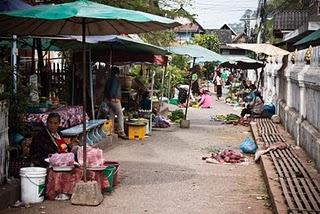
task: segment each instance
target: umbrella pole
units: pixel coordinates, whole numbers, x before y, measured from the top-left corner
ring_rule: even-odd
[[[149,122],[150,120],[149,128],[149,132],[151,136],[152,128],[152,114],[153,104],[152,100],[154,92],[154,83],[155,71],[153,71],[152,76],[151,85],[150,100],[151,98],[150,112],[151,110],[150,115]]]
[[[164,82],[164,78],[167,68],[167,62],[164,69],[162,72],[161,87],[161,95],[160,102],[159,113],[162,105],[162,104],[164,92],[164,86],[163,88]]]
[[[191,91],[192,77],[192,71],[194,68],[196,57],[194,57],[193,60],[193,64],[192,68],[190,72],[189,82],[189,86],[187,98],[187,102],[185,112],[185,119],[184,117],[185,121],[187,118],[187,114],[189,103],[189,99]]]
[[[90,92],[91,102],[92,116],[93,121],[95,118],[94,103],[93,85],[93,70],[91,64],[91,47],[89,50],[89,73],[90,77],[89,75],[90,81],[89,79],[90,83]]]
[[[13,91],[15,95],[17,92],[17,36],[15,35],[13,35],[12,40],[13,38],[12,43],[12,63],[11,63],[13,67]]]
[[[83,54],[83,134],[82,138],[83,152],[83,170],[84,182],[87,182],[87,168],[86,164],[87,160],[86,141],[86,86],[87,82],[86,73],[86,46],[85,42],[86,38],[86,29],[85,18],[83,18],[82,21],[82,36]]]

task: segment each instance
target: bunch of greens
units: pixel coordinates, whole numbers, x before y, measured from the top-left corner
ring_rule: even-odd
[[[174,111],[168,116],[171,121],[176,122],[180,122],[180,120],[184,118],[184,115],[183,110],[179,109],[178,109]]]

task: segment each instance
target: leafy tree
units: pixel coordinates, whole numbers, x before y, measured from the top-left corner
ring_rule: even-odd
[[[215,34],[195,34],[192,39],[192,42],[208,49],[218,53],[219,52],[219,48],[220,42],[218,36]]]
[[[170,64],[171,65],[181,70],[185,69],[187,66],[188,62],[188,58],[184,56],[180,55],[172,55],[172,58]]]

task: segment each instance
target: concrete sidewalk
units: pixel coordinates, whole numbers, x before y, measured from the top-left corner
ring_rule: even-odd
[[[178,129],[169,132],[163,131],[153,131],[152,136],[140,141],[116,141],[105,147],[105,159],[119,161],[121,165],[120,178],[121,183],[111,195],[106,195],[102,204],[96,207],[72,206],[70,202],[48,201],[37,205],[33,205],[29,208],[13,208],[0,211],[0,213],[57,213],[79,214],[84,213],[113,213],[117,214],[156,213],[176,213],[199,213],[203,214],[210,213],[250,213],[254,214],[261,213],[272,214],[260,166],[254,163],[251,156],[247,156],[248,161],[244,164],[208,164],[200,158],[207,155],[214,149],[230,149],[239,150],[240,143],[246,136],[251,135],[249,127],[226,125],[210,121],[210,114],[240,113],[224,103],[214,101],[213,109],[190,109],[188,117],[191,121],[191,129]]]

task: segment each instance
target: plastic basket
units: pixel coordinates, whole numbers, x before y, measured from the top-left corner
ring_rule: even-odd
[[[108,167],[108,166],[112,166],[116,167],[115,172],[114,170],[113,175],[112,186],[117,186],[120,182],[120,174],[119,176],[120,168],[120,163],[115,161],[106,161],[105,160],[104,165]]]
[[[103,173],[107,178],[109,183],[109,187],[108,187],[104,190],[107,192],[112,192],[113,190],[113,185],[114,187],[113,182],[114,174],[116,170],[116,166],[112,165],[107,166],[103,171]]]

